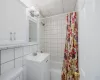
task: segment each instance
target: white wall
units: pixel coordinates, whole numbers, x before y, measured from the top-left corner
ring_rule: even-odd
[[[54,16],[47,18],[43,19],[45,20],[44,35],[45,35],[44,40],[44,51],[51,54],[51,61],[56,62],[62,62],[63,60],[64,50],[65,44],[66,30],[66,14],[62,14],[60,15]]]
[[[27,21],[28,23],[26,16],[26,10],[25,6],[24,6],[21,4],[20,3],[18,0],[0,0],[0,44],[9,43],[10,41],[10,32],[14,33],[15,31],[16,35],[16,41],[18,41],[27,42],[28,40],[28,25]]]
[[[40,51],[44,52],[44,36],[45,38],[44,34],[45,26],[42,25],[43,22],[44,24],[44,19],[40,18],[39,21],[39,47]],[[42,23],[41,24],[41,22],[42,22]]]
[[[78,0],[76,2],[75,11],[79,10],[78,9]]]
[[[80,6],[79,15],[79,64],[81,76],[81,79],[79,80],[99,80],[100,78],[100,23],[99,25],[100,21],[100,8],[99,10],[100,5],[100,1],[98,0],[85,0],[85,5],[84,2],[84,0],[82,4],[79,0],[79,8]],[[83,3],[84,5],[83,7]]]
[[[32,7],[33,3],[32,5],[32,0],[19,0],[22,2],[28,7]]]

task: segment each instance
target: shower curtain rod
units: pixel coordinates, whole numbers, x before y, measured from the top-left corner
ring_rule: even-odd
[[[72,11],[72,12],[64,13],[63,13],[56,15],[51,16],[42,18],[39,19],[44,19],[53,17],[63,15],[67,14],[66,15],[70,13],[74,12],[78,12],[76,11]]]

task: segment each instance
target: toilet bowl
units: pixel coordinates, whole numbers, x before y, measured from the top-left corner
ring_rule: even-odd
[[[22,68],[17,68],[13,69],[9,72],[1,75],[0,78],[0,80],[22,80],[22,76],[23,68],[21,67]]]

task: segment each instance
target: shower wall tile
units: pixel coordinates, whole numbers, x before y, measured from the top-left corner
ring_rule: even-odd
[[[45,18],[45,22],[44,33],[44,52],[50,53],[51,55],[51,61],[58,61],[62,62],[63,61],[64,49],[65,44],[66,32],[66,15],[60,15],[58,16],[54,16],[49,18]]]

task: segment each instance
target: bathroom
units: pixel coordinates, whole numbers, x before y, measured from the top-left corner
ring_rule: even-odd
[[[100,13],[99,9],[100,5],[100,1],[98,0],[0,0],[0,80],[100,80],[100,57],[99,59],[100,53],[100,48],[99,50],[100,42],[100,30],[99,32],[100,27],[99,26]],[[75,51],[77,52],[75,54],[71,56],[68,54],[72,49],[73,52]],[[69,65],[74,68],[71,69],[66,65]],[[71,65],[71,61],[76,62],[72,64]],[[69,73],[69,71],[74,71],[73,73]],[[69,33],[73,35],[68,35]],[[73,40],[72,44],[71,40]],[[73,48],[74,46],[74,51],[72,48]]]

